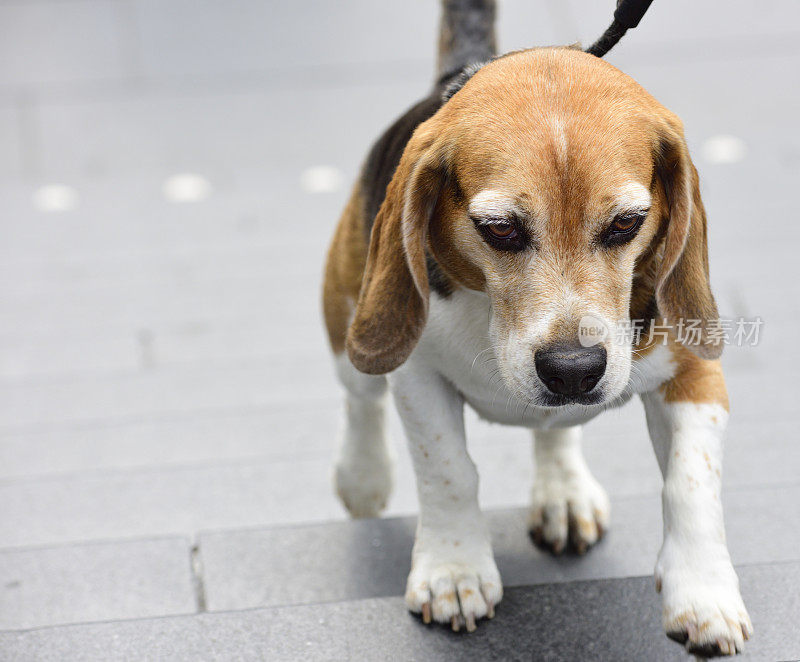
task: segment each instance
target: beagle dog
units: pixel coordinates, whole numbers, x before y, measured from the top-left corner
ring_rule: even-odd
[[[532,538],[555,552],[588,550],[609,527],[609,499],[588,468],[581,451],[581,425],[638,394],[644,404],[650,435],[663,477],[663,544],[656,563],[655,583],[663,598],[663,625],[668,635],[698,655],[737,654],[752,631],[727,548],[720,500],[722,444],[729,406],[714,327],[719,314],[709,285],[706,216],[680,120],[629,77],[601,59],[574,48],[538,48],[494,56],[493,0],[443,0],[438,83],[432,94],[409,110],[375,144],[343,213],[329,251],[324,284],[324,316],[338,376],[345,389],[345,416],[335,474],[336,491],[353,517],[375,517],[385,507],[394,480],[385,422],[388,385],[403,423],[416,475],[420,512],[405,600],[426,624],[434,620],[471,631],[481,617],[491,617],[504,592],[478,501],[478,475],[465,447],[464,404],[488,420],[533,430],[536,466],[529,525]],[[641,335],[619,333],[638,319],[645,321]],[[682,339],[674,329],[692,320],[695,333]],[[670,332],[657,338],[656,325],[669,325]]]

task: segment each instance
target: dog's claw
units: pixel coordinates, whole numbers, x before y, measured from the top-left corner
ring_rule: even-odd
[[[489,620],[490,619],[494,618],[495,614],[494,605],[492,602],[487,602],[487,611],[486,616]]]
[[[476,557],[471,564],[462,563],[434,564],[425,559],[416,561],[408,580],[405,601],[408,609],[426,624],[437,622],[455,632],[463,631],[472,632],[476,629],[479,619],[492,609],[491,604],[487,609],[487,603],[498,603],[502,598],[502,583],[492,557],[488,556]]]
[[[473,632],[477,629],[475,616],[472,612],[466,616],[466,628],[467,632]]]
[[[597,539],[599,540],[603,538],[606,532],[604,526],[599,522],[602,515],[599,511],[595,509],[594,514],[595,514],[597,531]]]
[[[609,517],[610,507],[606,493],[584,466],[571,466],[566,459],[557,461],[551,457],[549,470],[537,477],[533,487],[527,523],[530,536],[536,546],[556,555],[571,553],[583,555],[601,539]]]
[[[427,602],[422,605],[421,611],[422,613],[422,620],[424,624],[430,624],[432,620],[431,609],[431,602]]]

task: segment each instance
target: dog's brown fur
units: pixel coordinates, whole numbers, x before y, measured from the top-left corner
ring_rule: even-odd
[[[729,400],[720,360],[704,360],[680,345],[674,343],[671,347],[676,365],[676,371],[673,378],[661,385],[660,390],[666,402],[685,402],[719,404],[729,411]]]
[[[344,351],[346,334],[361,286],[368,248],[366,230],[365,206],[360,181],[354,187],[340,220],[328,253],[325,272],[323,295],[323,312],[330,343],[334,353],[339,354]]]
[[[337,354],[345,347],[354,366],[367,373],[385,373],[399,366],[412,351],[427,319],[431,262],[453,286],[489,292],[500,315],[511,325],[538,301],[553,298],[561,278],[618,316],[628,311],[632,318],[699,319],[703,321],[701,344],[691,350],[705,359],[718,356],[722,348],[708,343],[707,321],[718,317],[709,285],[705,218],[697,175],[689,157],[680,121],[631,79],[603,61],[574,49],[537,49],[510,54],[483,67],[436,114],[419,125],[406,146],[374,222],[368,250],[364,239],[370,220],[363,203],[365,180],[355,191],[339,225],[327,261],[324,310],[331,344]],[[547,245],[540,260],[529,264],[521,254],[499,254],[484,243],[465,210],[473,196],[488,188],[506,191],[530,214],[530,233]],[[613,201],[607,193],[631,179],[650,189],[652,208],[639,234],[624,251],[591,252],[592,219],[603,218]],[[700,401],[723,398],[724,386],[713,376],[721,371],[682,348],[676,348],[677,382],[665,388],[666,397]],[[566,150],[542,118],[553,117],[559,126],[564,115]],[[633,284],[623,266],[634,259]],[[530,269],[537,269],[536,288],[531,288]],[[691,387],[683,383],[688,378],[699,382]]]

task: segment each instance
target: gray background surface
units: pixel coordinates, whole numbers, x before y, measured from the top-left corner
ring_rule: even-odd
[[[340,402],[319,315],[320,274],[327,242],[368,145],[391,120],[427,91],[432,76],[438,7],[434,0],[263,1],[155,0],[1,0],[0,5],[0,483],[0,630],[0,659],[49,659],[151,656],[167,659],[246,658],[368,659],[376,648],[407,651],[409,659],[466,654],[459,639],[426,639],[400,605],[413,527],[411,519],[346,525],[329,477]],[[795,203],[800,165],[799,4],[791,0],[710,2],[657,0],[643,22],[608,58],[683,118],[709,212],[712,278],[723,315],[764,318],[759,346],[728,349],[724,358],[732,401],[724,479],[730,547],[743,579],[756,628],[753,659],[800,658],[797,621],[800,491],[795,329],[800,317],[795,274],[800,225]],[[613,528],[607,541],[585,559],[550,559],[529,546],[522,525],[532,474],[528,433],[469,420],[470,449],[481,471],[481,504],[491,510],[501,572],[513,590],[505,607],[475,650],[509,641],[554,655],[680,655],[657,632],[657,603],[650,581],[559,583],[650,575],[660,539],[659,477],[638,402],[588,425],[588,463],[613,498]],[[499,30],[502,49],[593,40],[609,22],[612,1],[502,0]],[[416,512],[413,479],[396,419],[392,421],[400,461],[390,516]],[[165,179],[194,172],[209,181],[211,193],[200,202],[175,204],[161,194]],[[79,197],[71,210],[45,213],[34,204],[37,190],[49,184],[67,184]],[[619,592],[634,591],[639,602],[608,607]],[[572,635],[573,648],[557,647],[556,625]],[[740,146],[735,158],[719,160],[718,144]],[[609,611],[591,627],[591,604]],[[603,624],[617,624],[621,641],[614,644]],[[312,180],[323,167],[323,191]]]

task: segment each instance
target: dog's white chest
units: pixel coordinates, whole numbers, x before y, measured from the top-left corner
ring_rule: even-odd
[[[518,399],[508,388],[499,374],[498,362],[489,339],[490,307],[488,297],[481,293],[459,290],[446,299],[432,295],[428,322],[414,353],[415,360],[421,360],[451,381],[465,399],[482,417],[498,423],[542,428],[581,424],[591,419],[606,409],[622,405],[635,393],[648,392],[670,377],[674,370],[671,355],[666,347],[658,347],[637,363],[630,382],[623,396],[603,406],[589,407],[578,405],[554,408],[533,406]]]
[[[469,404],[484,418],[499,423],[536,427],[561,426],[579,424],[589,420],[602,411],[600,407],[590,409],[584,406],[552,408],[531,406],[515,397],[500,377],[498,362],[489,340],[489,324],[490,310],[488,298],[484,294],[459,290],[445,300],[432,295],[428,322],[417,347],[414,351],[415,359],[423,361],[451,381]]]

